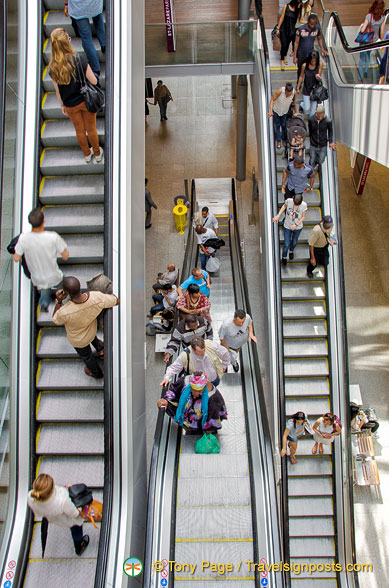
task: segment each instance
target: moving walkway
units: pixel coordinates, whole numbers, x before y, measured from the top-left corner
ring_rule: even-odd
[[[178,588],[187,584],[188,579],[195,587],[205,585],[247,587],[258,585],[261,579],[273,586],[283,586],[283,573],[271,572],[262,575],[246,562],[271,563],[280,561],[280,550],[273,465],[256,349],[250,344],[242,348],[239,373],[226,373],[218,387],[224,397],[229,415],[218,434],[222,452],[217,455],[199,455],[194,453],[194,444],[198,437],[184,434],[162,409],[158,417],[150,469],[148,516],[144,587],[159,585],[159,574]],[[219,220],[219,234],[227,244],[216,253],[222,264],[219,272],[213,276],[210,296],[213,327],[215,339],[222,320],[233,313],[236,308],[244,308],[251,314],[241,255],[236,209],[234,181],[229,179],[192,180],[192,209],[207,204]],[[182,276],[186,278],[195,265],[197,252],[197,241],[194,237],[194,230],[190,227]],[[168,560],[190,563],[197,566],[193,572],[179,568],[169,568]],[[215,564],[232,563],[233,569],[224,573],[209,565],[202,570],[201,561]],[[166,567],[160,572],[154,571],[153,562],[162,560]]]

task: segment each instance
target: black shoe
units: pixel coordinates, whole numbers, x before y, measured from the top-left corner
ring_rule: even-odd
[[[236,363],[232,365],[234,372],[238,372],[239,370],[239,365],[236,361]]]
[[[309,278],[314,278],[314,276],[312,272],[308,272],[307,270],[307,274]]]
[[[294,254],[293,252],[289,252],[289,259],[292,260],[294,259]]]
[[[164,120],[168,120],[168,119],[165,115]]]
[[[150,225],[145,226],[145,229],[147,229],[151,228],[152,224],[148,224]]]
[[[101,46],[101,51],[104,55],[106,52],[106,46]]]
[[[90,539],[88,535],[84,535],[79,550],[76,550],[76,554],[79,556],[81,556],[89,544]]]
[[[47,307],[45,306],[41,306],[40,308],[40,312],[42,312],[47,313],[49,309],[48,305]]]
[[[161,117],[160,122],[163,122],[164,118],[162,118]]]
[[[282,258],[282,260],[281,260],[283,265],[286,266],[287,264],[287,259],[286,258]]]

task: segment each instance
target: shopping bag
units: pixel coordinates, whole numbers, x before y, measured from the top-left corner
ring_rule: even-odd
[[[209,273],[214,273],[218,271],[220,267],[220,262],[218,258],[210,256],[212,257],[209,257],[206,263],[206,271],[211,272]]]
[[[219,443],[217,439],[214,435],[205,433],[195,444],[195,452],[199,454],[215,454],[220,453],[220,447]]]

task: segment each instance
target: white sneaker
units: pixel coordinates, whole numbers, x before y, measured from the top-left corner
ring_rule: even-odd
[[[97,163],[101,163],[103,159],[104,153],[103,149],[100,146],[100,155],[98,156],[95,155],[95,157],[94,162]]]
[[[90,154],[87,156],[85,156],[85,161],[86,163],[90,163],[92,160],[94,153],[92,147],[90,150]]]

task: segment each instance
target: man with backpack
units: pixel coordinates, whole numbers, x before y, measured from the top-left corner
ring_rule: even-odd
[[[325,115],[325,107],[321,105],[317,107],[316,112],[313,116],[309,117],[308,122],[310,141],[310,156],[309,165],[316,171],[323,163],[327,155],[327,142],[331,150],[336,150],[336,143],[333,142],[333,128],[331,119]]]

